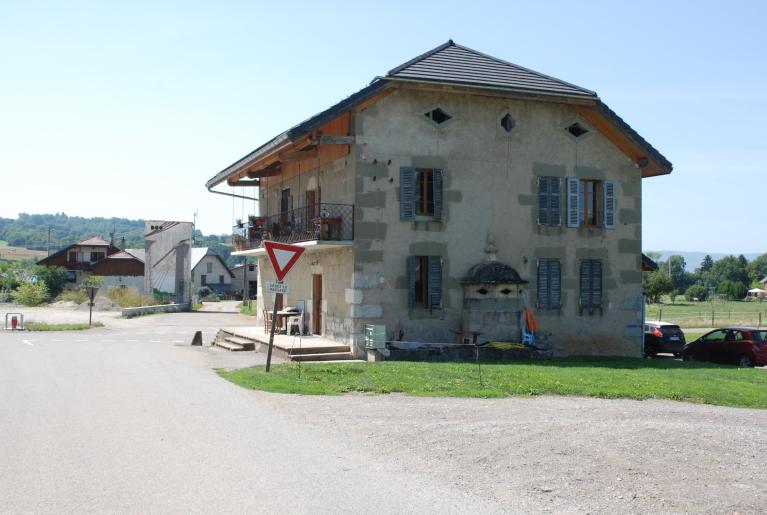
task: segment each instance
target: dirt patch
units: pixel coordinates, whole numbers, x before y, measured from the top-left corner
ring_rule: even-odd
[[[121,311],[122,308],[116,304],[107,297],[101,296],[97,296],[94,303],[93,311]],[[78,311],[89,311],[90,308],[88,302],[85,302],[80,305],[77,308]]]

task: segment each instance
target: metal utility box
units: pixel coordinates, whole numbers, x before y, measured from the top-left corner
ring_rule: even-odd
[[[386,348],[386,334],[385,325],[369,325],[365,325],[365,346],[369,349],[376,349],[381,350]]]

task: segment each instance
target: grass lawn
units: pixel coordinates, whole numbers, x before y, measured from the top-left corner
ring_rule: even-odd
[[[767,408],[767,370],[751,369],[658,359],[570,357],[535,363],[481,364],[481,382],[475,363],[377,362],[371,363],[302,365],[299,379],[297,364],[277,364],[268,375],[261,366],[231,371],[216,370],[221,376],[243,387],[273,392],[306,394],[381,393],[397,392],[418,396],[473,397],[496,397],[550,395],[565,395],[607,398],[648,399],[664,399],[738,407]]]
[[[7,247],[8,245],[6,241],[4,240],[0,240],[0,247]]]
[[[257,302],[255,301],[247,302],[247,301],[240,304],[239,307],[240,313],[245,315],[252,316],[257,316]]]
[[[57,324],[47,323],[30,322],[25,323],[25,329],[29,331],[59,331],[82,330],[98,327],[103,327],[103,323],[97,321],[93,322],[91,326],[85,323],[61,323]]]
[[[683,327],[693,328],[708,327],[721,327],[731,325],[739,325],[758,326],[761,320],[761,326],[767,326],[767,302],[734,301],[690,302],[684,300],[671,304],[650,304],[646,310],[646,319],[651,320],[659,320],[676,323]]]

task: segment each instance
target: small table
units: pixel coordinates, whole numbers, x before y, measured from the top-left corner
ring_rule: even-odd
[[[312,219],[312,223],[319,228],[319,239],[324,240],[329,240],[340,239],[341,225],[342,221],[342,217],[320,217]]]
[[[480,332],[470,331],[456,330],[451,331],[455,334],[455,345],[469,345],[465,343],[469,336],[471,336],[471,345],[477,346],[478,335],[484,334]]]
[[[294,316],[299,316],[302,314],[298,311],[286,310],[281,310],[276,312],[276,322],[277,324],[276,329],[279,329],[279,333],[287,333],[287,319]]]

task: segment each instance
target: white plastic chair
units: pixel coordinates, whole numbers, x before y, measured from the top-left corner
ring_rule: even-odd
[[[301,300],[296,302],[299,314],[295,316],[288,317],[287,322],[287,328],[288,334],[292,334],[292,328],[297,326],[299,335],[303,336],[304,322],[304,310],[305,306],[304,301]]]

